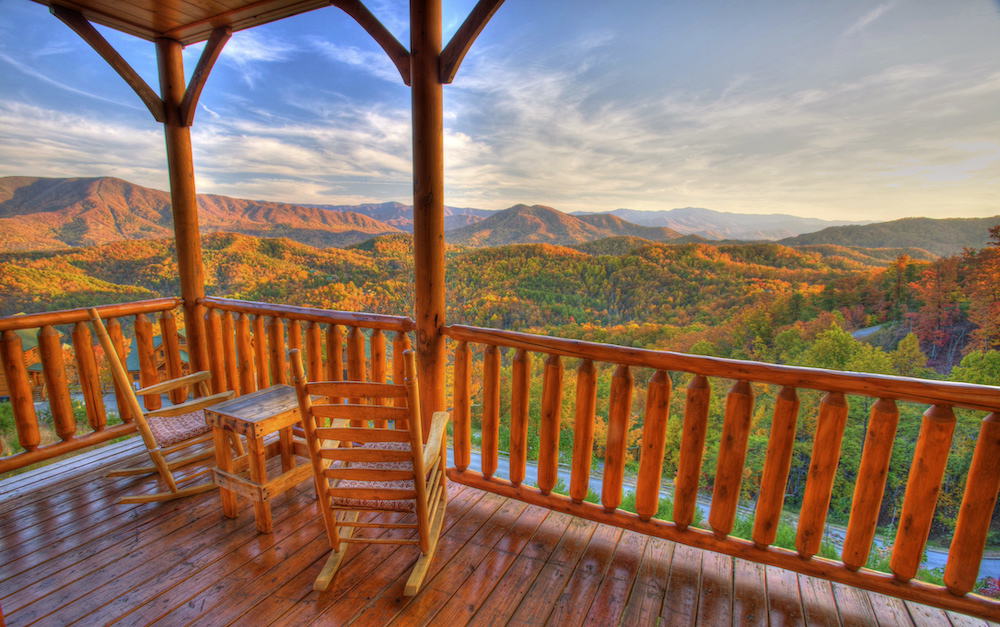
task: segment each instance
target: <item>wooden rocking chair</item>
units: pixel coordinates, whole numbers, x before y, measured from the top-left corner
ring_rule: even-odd
[[[349,543],[388,543],[417,545],[421,554],[412,570],[404,590],[406,597],[418,592],[434,554],[442,526],[447,501],[443,454],[446,443],[445,428],[450,415],[446,412],[435,412],[427,440],[423,441],[419,399],[413,351],[404,352],[405,380],[403,385],[350,381],[309,382],[305,380],[301,355],[293,349],[290,354],[302,421],[312,464],[317,495],[332,553],[314,582],[314,590],[324,591],[328,588],[343,558]],[[415,512],[416,523],[358,521],[359,514],[365,511]],[[356,528],[416,529],[417,537],[352,538]],[[313,403],[314,396],[326,397],[331,402]],[[350,399],[342,405],[335,399]]]
[[[233,397],[231,391],[214,394],[209,393],[210,372],[204,371],[161,382],[136,391],[128,374],[96,309],[91,309],[90,314],[95,331],[104,350],[115,382],[123,395],[152,461],[152,465],[120,469],[109,472],[108,477],[132,476],[158,473],[168,487],[169,491],[120,497],[119,503],[141,503],[165,501],[197,494],[214,489],[216,485],[210,480],[179,488],[173,471],[193,463],[214,458],[214,449],[211,445],[213,434],[205,422],[203,409]],[[139,401],[138,395],[161,394],[188,386],[197,389],[199,396],[175,405],[168,405],[156,410],[145,410]],[[168,461],[167,456],[197,445],[202,445],[204,449]],[[183,478],[184,482],[210,474],[211,468],[207,467]],[[242,445],[235,434],[231,434],[230,443],[240,456],[244,455]]]

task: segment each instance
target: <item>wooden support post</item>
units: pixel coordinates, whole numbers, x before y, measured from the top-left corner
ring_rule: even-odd
[[[564,369],[559,355],[549,355],[544,366],[541,418],[539,430],[538,486],[543,494],[547,494],[554,488],[558,478],[559,444],[563,390],[563,381]]]
[[[466,342],[460,342],[455,350],[455,355],[453,393],[454,462],[457,469],[463,471],[469,467],[471,457],[471,350]]]
[[[574,503],[581,503],[588,496],[590,477],[590,472],[593,453],[594,426],[596,406],[596,371],[592,360],[582,360],[577,369],[575,418],[570,491],[570,496]]]
[[[657,513],[659,506],[659,495],[662,477],[662,470],[666,441],[666,435],[671,392],[671,381],[665,370],[659,370],[653,376],[648,385],[639,469],[636,486],[636,511],[641,520],[648,520]]]
[[[826,394],[821,402],[813,444],[813,450],[807,477],[806,486],[798,521],[796,547],[801,557],[808,559],[815,555],[820,548],[842,444],[842,440],[848,414],[848,406],[844,395],[839,392],[831,392]]]
[[[120,322],[116,317],[106,321],[106,326],[111,342],[115,349],[122,364],[127,363],[127,357],[128,353],[124,336]],[[134,419],[131,413],[130,394],[123,386],[117,377],[113,377],[116,401],[119,417],[125,422],[130,422]],[[126,372],[125,379],[131,382],[130,375]]]
[[[182,117],[182,105],[186,89],[183,65],[182,46],[177,40],[162,38],[156,41],[160,88],[165,118],[164,127],[176,248],[189,356],[193,371],[206,370],[208,357],[204,325],[198,301],[205,296],[204,273],[201,248],[190,128]]]
[[[0,357],[2,357],[3,371],[6,378],[19,442],[26,451],[33,451],[40,443],[40,433],[31,390],[24,359],[24,353],[20,338],[14,330],[4,330],[0,342]]]
[[[791,462],[795,437],[796,425],[800,402],[795,388],[785,386],[777,396],[772,421],[769,440],[761,482],[761,489],[756,506],[753,531],[753,541],[759,547],[768,546],[774,542],[780,520]]]
[[[439,76],[439,62],[442,45],[442,25],[441,0],[412,0],[410,4],[412,128],[413,158],[414,280],[418,370],[421,392],[422,415],[429,417],[436,411],[445,409],[445,373],[446,359],[445,344],[441,329],[445,323],[444,189],[443,130],[443,91]]]
[[[605,447],[605,461],[602,482],[601,502],[606,511],[613,511],[622,503],[622,486],[627,448],[627,436],[630,419],[633,385],[633,380],[629,366],[617,365],[612,378],[609,401],[608,426]]]
[[[674,503],[673,513],[674,521],[681,530],[685,529],[693,522],[698,490],[699,479],[706,435],[710,398],[710,386],[706,377],[699,375],[692,378],[686,390],[686,403],[677,474],[675,480]]]
[[[168,379],[175,379],[184,375],[181,357],[178,332],[175,318],[172,311],[163,311],[159,322],[161,333],[161,345],[165,355]],[[171,400],[174,404],[183,403],[187,398],[187,390],[184,386],[170,392]]]
[[[238,355],[240,388],[243,394],[254,392],[257,388],[254,372],[254,353],[251,343],[249,314],[239,313],[236,322],[236,340]]]
[[[74,327],[72,336],[77,365],[78,378],[83,393],[89,424],[94,431],[102,430],[106,424],[106,417],[94,347],[89,329],[84,322],[78,322]]]
[[[481,469],[484,476],[489,478],[496,472],[498,461],[499,422],[500,408],[500,374],[501,356],[498,347],[494,345],[487,345],[484,351],[483,360],[483,394],[481,428]]]

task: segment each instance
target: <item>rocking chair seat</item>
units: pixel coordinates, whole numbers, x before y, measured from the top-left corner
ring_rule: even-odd
[[[377,499],[363,499],[339,497],[333,493],[331,503],[334,507],[406,512],[416,512],[416,499],[401,499],[397,500]],[[414,490],[414,483],[412,479],[380,482],[343,479],[337,484],[337,488],[353,488]],[[395,461],[393,462],[351,462],[349,467],[353,469],[376,470],[403,470],[412,472],[413,466],[411,461]],[[379,443],[355,444],[355,448],[406,451],[412,450],[410,444],[405,442],[377,442]],[[343,462],[337,462],[333,463],[332,468],[345,467]]]
[[[199,409],[194,411],[174,416],[151,417],[147,418],[149,426],[159,446],[166,447],[209,432],[211,428],[206,425],[204,410]]]

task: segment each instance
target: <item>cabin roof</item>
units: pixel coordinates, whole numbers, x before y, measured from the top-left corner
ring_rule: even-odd
[[[185,45],[207,40],[214,28],[227,26],[234,31],[246,29],[330,5],[329,0],[177,0],[167,2],[160,0],[34,0],[48,6],[58,5],[77,11],[90,21],[151,41],[164,37],[176,40]]]

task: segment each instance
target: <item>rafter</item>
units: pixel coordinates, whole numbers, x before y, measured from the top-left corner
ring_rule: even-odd
[[[199,98],[210,73],[215,63],[232,34],[232,29],[226,25],[213,30],[200,57],[197,65],[189,81],[180,106],[179,118],[183,126],[192,126]]]
[[[382,48],[387,54],[398,70],[404,82],[408,87],[411,83],[410,76],[410,53],[395,37],[370,11],[360,0],[331,0],[331,4],[341,9],[356,21]]]
[[[50,9],[51,13],[67,25],[94,49],[125,81],[132,88],[147,107],[156,121],[165,122],[165,113],[163,101],[145,81],[112,46],[79,12],[54,4]]]
[[[440,81],[446,85],[452,82],[465,56],[480,33],[505,0],[479,0],[479,1],[442,51],[439,64]]]

